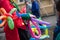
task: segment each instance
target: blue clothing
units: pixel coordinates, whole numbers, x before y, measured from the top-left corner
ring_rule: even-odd
[[[60,26],[57,26],[54,30],[53,40],[56,40],[57,35],[60,33]]]
[[[58,14],[57,19],[57,25],[60,26],[60,16]]]
[[[40,7],[39,9],[39,4],[35,1],[33,1],[32,4],[32,11],[39,11]]]
[[[40,15],[39,11],[32,11],[32,14],[36,16],[38,19],[40,16]]]
[[[39,5],[37,1],[33,1],[32,4],[32,14],[36,16],[38,19],[40,17],[40,13],[39,8],[40,10]]]
[[[2,22],[2,20],[0,20],[0,25]]]

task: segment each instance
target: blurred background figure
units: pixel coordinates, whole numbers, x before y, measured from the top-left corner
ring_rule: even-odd
[[[40,16],[40,10],[39,3],[35,0],[31,0],[32,4],[32,14],[35,15],[38,19]]]
[[[25,0],[26,8],[26,13],[31,13],[31,9],[32,7],[31,3],[27,0]]]
[[[57,16],[58,16],[57,21],[56,28],[54,30],[53,40],[57,40],[57,37],[60,32],[60,0],[56,0],[55,3],[56,4]],[[58,40],[60,40],[59,38]]]

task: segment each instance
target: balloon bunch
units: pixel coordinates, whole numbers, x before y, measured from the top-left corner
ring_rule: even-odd
[[[50,28],[50,23],[40,20],[33,18],[31,19],[39,24],[36,25],[41,24],[43,25],[41,25],[37,26],[41,29],[45,30],[45,34],[42,35],[42,31],[41,34],[40,38],[37,39],[42,39],[49,38],[48,31],[49,26]],[[32,29],[34,32],[38,34],[39,30],[38,32],[37,30],[34,26]],[[29,39],[32,40],[33,38]],[[34,39],[35,40],[36,40],[36,38]]]
[[[41,31],[41,35],[39,39],[42,39],[49,38],[48,31],[48,29],[46,25],[41,25],[43,26],[39,26],[39,28],[44,30],[44,33],[43,36]],[[33,27],[32,29],[35,33],[39,34],[38,33],[35,27]]]
[[[49,26],[50,28],[50,23],[40,20],[36,19],[37,18],[30,17],[29,13],[25,14],[20,14],[17,10],[16,14],[19,18],[21,16],[24,20],[28,20],[28,27],[30,31],[32,38],[41,39],[49,38],[48,31]],[[39,29],[41,29],[45,30],[45,34],[43,36],[41,30]],[[32,26],[30,24],[31,22],[34,26],[34,28],[32,28]],[[42,26],[40,25],[37,24],[42,24]],[[36,32],[37,34],[38,35],[35,34]],[[47,28],[47,26],[48,26],[48,27]]]
[[[0,12],[2,15],[1,19],[7,20],[9,27],[12,30],[14,29],[14,23],[12,17],[14,17],[11,15],[14,11],[16,11],[16,14],[18,17],[22,17],[23,18],[23,20],[28,20],[28,25],[32,38],[36,38],[36,39],[43,39],[47,37],[50,37],[48,36],[48,30],[46,26],[50,26],[50,24],[48,22],[45,22],[41,20],[38,20],[39,19],[33,18],[33,17],[30,17],[30,15],[29,14],[21,14],[18,11],[16,11],[16,8],[14,8],[10,11],[10,14],[7,14],[7,12],[5,11],[5,9],[2,8],[0,8]],[[40,29],[44,29],[44,28],[42,28],[42,26],[39,26],[38,24],[44,24],[44,26],[43,27],[46,27],[46,29],[45,29],[45,34],[43,35],[41,34],[42,33]],[[30,24],[31,21],[33,23],[33,25],[36,25],[34,27],[36,27],[34,30],[36,31],[36,33],[39,35],[36,35],[35,32],[32,29]],[[45,26],[45,25],[47,25]]]
[[[50,27],[50,23],[41,20],[35,19],[35,18],[31,18],[31,16],[29,15],[29,13],[26,14],[26,12],[23,12],[23,11],[26,11],[25,9],[26,9],[25,7],[20,11],[20,14],[19,11],[16,11],[16,14],[18,17],[22,17],[23,18],[23,20],[30,20],[28,21],[28,25],[31,35],[33,38],[37,38],[37,39],[44,39],[44,38],[49,38],[49,35],[48,35],[48,29]],[[45,34],[43,36],[42,33],[40,29],[42,29],[45,30]],[[34,28],[30,28],[33,27],[30,25],[30,22],[32,22],[34,26],[35,25]],[[14,5],[17,9],[18,10],[17,5]],[[35,35],[35,31],[38,34],[38,36],[37,35]],[[42,26],[37,24],[42,24]],[[21,13],[23,13],[22,15]],[[24,9],[24,10],[23,9]],[[35,28],[36,27],[36,28]],[[37,31],[38,30],[38,31]],[[33,31],[34,31],[34,32]]]
[[[6,12],[5,9],[2,8],[0,8],[0,12],[2,15],[1,17],[0,20],[3,20],[4,19],[4,21],[2,23],[4,22],[4,25],[6,23],[7,20],[9,28],[12,30],[14,29],[14,23],[12,18],[13,18],[12,13],[16,11],[16,14],[18,16],[18,18],[22,17],[23,20],[27,20],[28,22],[27,22],[28,23],[28,27],[31,34],[32,38],[35,38],[35,39],[44,39],[46,37],[46,35],[48,36],[48,29],[47,29],[48,27],[47,26],[50,26],[50,24],[48,22],[45,22],[41,20],[38,20],[38,19],[31,17],[29,13],[26,14],[20,14],[19,9],[18,9],[16,4],[13,4],[16,8],[14,8],[9,13]],[[40,30],[42,28],[42,29],[45,29],[45,34],[43,36],[41,30]],[[32,26],[30,25],[30,22],[34,25],[35,29],[33,31]],[[43,28],[39,24],[43,24]],[[37,34],[35,34],[36,32]],[[9,13],[11,13],[9,14]],[[17,10],[17,11],[16,11]],[[46,28],[46,29],[45,28]]]
[[[28,14],[22,14],[22,16],[18,11],[16,14],[19,18],[21,15],[23,19],[25,20],[29,20],[28,22],[28,26],[31,34],[33,36],[31,37],[38,38],[41,36],[41,32],[38,26],[34,21],[30,20],[30,19],[30,15]],[[38,36],[34,34],[30,26],[30,21],[34,24],[39,32]]]
[[[1,17],[0,20],[4,19],[4,20],[7,20],[2,22],[1,24],[4,22],[4,25],[6,21],[7,21],[10,29],[13,30],[14,29],[14,23],[12,18],[13,17],[12,14],[16,10],[14,9],[10,11],[10,14],[6,12],[4,8],[0,8],[0,14],[1,14]],[[2,25],[2,26],[4,26]]]

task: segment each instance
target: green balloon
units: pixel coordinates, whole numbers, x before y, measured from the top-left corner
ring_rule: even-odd
[[[8,25],[11,30],[15,29],[14,28],[14,23],[12,18],[10,17],[7,18],[8,22]]]
[[[30,15],[28,13],[26,14],[22,14],[21,16],[23,20],[29,20],[30,19]]]
[[[14,8],[10,10],[12,11],[8,12],[11,14],[14,14],[12,13],[18,9]]]
[[[20,9],[16,3],[14,2],[13,4],[15,8],[19,11],[20,11]]]
[[[40,16],[38,19],[41,20],[42,20]]]
[[[10,2],[19,12],[20,10],[17,4],[12,0],[10,0]]]

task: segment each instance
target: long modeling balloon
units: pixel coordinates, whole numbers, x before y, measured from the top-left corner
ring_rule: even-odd
[[[14,28],[14,23],[11,17],[9,17],[7,18],[8,24],[10,29],[13,30]]]
[[[30,23],[31,22],[28,22],[28,26],[32,37],[35,38],[40,38],[41,34],[41,31],[36,23],[32,21],[32,22],[35,26],[39,33],[38,32],[38,37],[36,34],[35,36],[35,32],[34,34],[31,28]]]
[[[12,0],[10,0],[11,3],[19,12],[20,10],[17,4]]]
[[[18,10],[16,8],[12,8],[14,9],[10,9],[12,10],[8,13],[12,14],[16,11]]]
[[[22,17],[23,20],[30,20],[30,15],[28,14],[23,14],[25,13],[21,14],[17,11],[16,10],[16,14],[18,17]]]
[[[50,23],[40,20],[33,18],[31,18],[32,20],[37,22],[41,24],[46,24],[44,25],[50,26]]]

